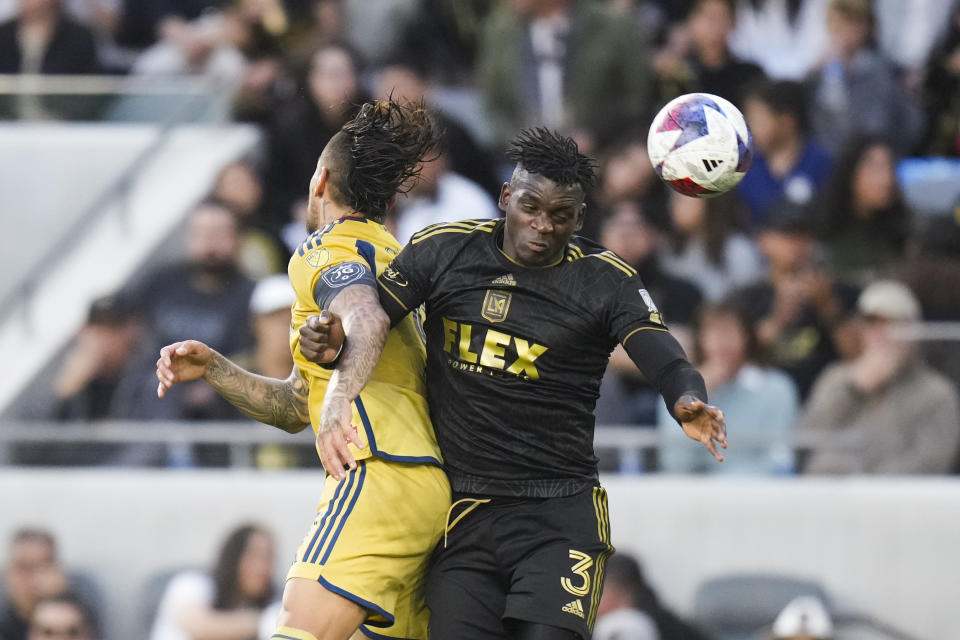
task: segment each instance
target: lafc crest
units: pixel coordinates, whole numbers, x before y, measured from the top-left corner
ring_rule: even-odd
[[[484,299],[481,314],[483,318],[491,322],[501,322],[507,318],[512,297],[511,293],[495,290],[488,290]]]

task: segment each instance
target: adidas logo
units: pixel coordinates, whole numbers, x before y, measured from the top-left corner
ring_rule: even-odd
[[[702,162],[707,172],[709,172],[715,169],[719,166],[723,164],[723,160],[712,160],[702,159]]]
[[[581,618],[584,618],[584,612],[580,598],[562,606],[562,611],[573,614]]]
[[[493,285],[508,286],[516,286],[517,282],[512,274],[507,274],[494,279],[492,282]]]

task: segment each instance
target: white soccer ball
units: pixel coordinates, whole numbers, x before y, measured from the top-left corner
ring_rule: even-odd
[[[648,154],[657,173],[669,186],[681,194],[701,198],[715,197],[732,189],[744,176],[752,159],[752,138],[743,115],[732,103],[718,96],[704,93],[692,93],[680,96],[667,103],[654,118],[649,130],[647,144]]]

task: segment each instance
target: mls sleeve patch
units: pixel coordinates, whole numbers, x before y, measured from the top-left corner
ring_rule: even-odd
[[[376,287],[376,281],[368,266],[358,262],[344,262],[328,269],[321,276],[314,289],[314,297],[318,305],[322,308],[328,308],[329,304],[341,289],[351,284],[363,284]]]

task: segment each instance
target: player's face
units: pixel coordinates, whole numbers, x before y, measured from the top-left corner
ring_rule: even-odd
[[[570,236],[581,228],[585,211],[584,194],[581,187],[559,185],[545,177],[520,170],[514,174],[513,180],[502,187],[499,205],[506,215],[503,251],[512,259],[523,266],[540,267],[555,264],[561,260]]]

